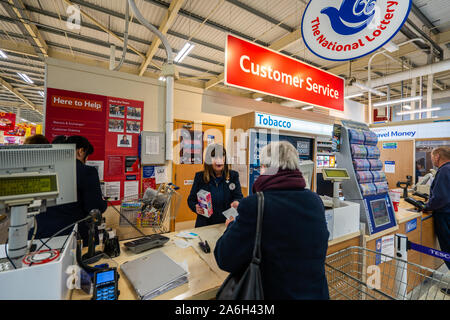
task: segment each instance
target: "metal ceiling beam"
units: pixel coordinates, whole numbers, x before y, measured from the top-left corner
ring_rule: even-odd
[[[48,56],[47,52],[48,48],[46,43],[44,39],[37,29],[35,25],[29,22],[30,18],[28,12],[26,12],[25,7],[22,0],[8,0],[4,6],[7,12],[12,16],[13,14],[19,19],[20,23],[19,27],[24,33],[24,35],[28,35],[31,39],[32,43],[36,45],[37,49],[36,51],[44,56]]]
[[[245,39],[252,41],[254,38],[234,29],[227,27],[218,23],[205,18],[194,13],[188,11],[184,9],[180,9],[179,14],[191,20],[201,23],[206,20],[205,24],[219,31],[232,33]],[[167,9],[170,5],[169,3],[159,0],[144,0],[145,2]],[[262,41],[258,40],[254,42],[264,46],[268,46],[269,44]],[[80,2],[80,0],[75,1]]]
[[[123,19],[125,19],[125,15],[93,4],[82,1],[72,0],[72,2],[83,5],[93,10],[104,13],[108,15]],[[42,15],[59,19],[58,15],[48,11],[42,10],[42,9],[26,5],[28,11],[37,13]],[[190,41],[203,46],[223,52],[224,50],[223,48],[196,38],[192,38]],[[181,39],[188,40],[189,36],[170,30],[168,30],[167,34]],[[81,26],[92,27],[95,29],[102,30],[98,27],[87,23],[81,20]],[[130,34],[128,39],[140,42],[144,41],[144,43],[148,41],[136,38],[134,39]],[[133,18],[132,22],[141,25],[141,23],[137,19]],[[68,17],[61,16],[62,19],[66,20]],[[123,37],[123,34],[120,35],[119,32],[114,32],[122,37]],[[153,25],[158,29],[159,29],[159,26]],[[0,2],[7,1],[5,0],[0,0]]]
[[[204,23],[220,31],[232,33],[248,40],[253,41],[253,37],[240,33],[240,32],[213,22],[207,19],[182,9],[180,9],[178,14],[200,23]],[[81,0],[71,0],[72,2],[102,13],[123,19],[125,19],[125,15],[97,5]],[[219,47],[213,44],[207,43],[201,40],[194,38],[190,39],[190,37],[171,30],[168,30],[167,34],[183,39],[192,41],[193,42],[219,51],[224,52],[224,48]],[[171,5],[162,1],[154,0],[143,0],[166,9]],[[285,51],[279,51],[282,53],[291,56],[296,59],[306,62],[314,66],[319,67],[316,63],[309,61]],[[27,6],[27,10],[34,12],[43,14],[43,10]],[[269,44],[261,41],[255,41],[255,43],[265,46],[269,46]],[[135,18],[131,21],[140,25],[142,24]],[[157,29],[159,26],[154,25]],[[7,0],[0,0],[1,2]]]
[[[428,27],[431,31],[435,35],[440,33],[440,30],[429,20],[417,6],[413,3],[411,3],[411,10],[424,25]]]
[[[406,22],[403,26],[401,30],[403,32],[409,29],[408,34],[403,33],[410,39],[417,38],[417,37],[421,37],[429,42],[434,49],[436,50],[439,60],[443,60],[443,50],[437,43],[418,27],[409,19],[408,18]],[[425,44],[421,43],[417,43],[417,44],[421,49],[425,49]],[[410,25],[416,32],[416,33],[410,30],[409,27]]]
[[[98,45],[106,48],[110,48],[110,44],[107,42],[90,37],[73,33],[67,33],[67,37],[87,42],[88,43]],[[220,73],[211,71],[198,67],[182,63],[177,64],[177,65],[185,68],[202,72],[208,72],[213,75],[217,75]],[[63,36],[62,31],[57,31],[53,29],[45,29],[45,31],[43,27],[40,27],[41,30]],[[154,56],[154,59],[158,61],[164,62],[166,59],[158,56]],[[49,41],[48,44],[52,46],[58,46],[60,45]],[[131,54],[135,54],[135,51],[127,51]],[[122,50],[122,47],[117,47],[118,50]]]
[[[27,98],[22,94],[15,88],[9,83],[7,81],[0,77],[0,85],[1,85],[10,92],[25,103],[34,110],[38,111],[36,106]]]
[[[271,23],[291,33],[295,31],[295,28],[293,28],[286,24],[281,22],[258,10],[249,6],[249,5],[245,4],[240,1],[236,0],[224,0],[250,13]]]
[[[170,4],[168,9],[158,30],[164,35],[165,35],[174,22],[180,9],[183,4],[185,0],[173,0]],[[149,63],[150,63],[157,51],[161,42],[160,38],[155,35],[151,44],[147,52],[144,60],[139,69],[139,76],[142,76],[146,69]]]
[[[58,15],[54,13],[30,6],[26,6],[27,10],[50,18],[59,19]],[[223,48],[196,38],[192,38],[190,41],[196,44],[200,45],[219,51],[224,52]],[[80,21],[80,26],[83,27],[98,31],[103,31],[101,28],[94,24],[87,23],[86,21]],[[190,57],[210,63],[220,65],[224,64],[221,62],[215,61],[208,58],[203,57],[196,55],[191,54]],[[168,30],[166,34],[185,40],[189,40],[190,37],[174,31]],[[128,40],[135,41],[147,45],[151,45],[152,42],[130,35],[128,35]],[[125,16],[119,13],[112,11],[106,9],[107,13],[103,10],[99,11],[124,20]],[[117,31],[113,31],[117,35],[122,38],[125,37],[123,33]],[[38,26],[46,26],[50,28],[54,28],[40,23],[35,22]],[[134,22],[140,25],[140,21],[133,19],[133,23]],[[61,16],[61,20],[67,20],[67,17]],[[161,44],[158,48],[165,49]],[[154,25],[158,30],[159,26]],[[58,28],[54,29],[62,30]],[[5,1],[7,0],[0,0],[1,1]],[[98,9],[100,8],[96,7]]]
[[[108,28],[101,23],[100,22],[85,11],[81,9],[80,8],[80,13],[86,18],[90,20],[105,32],[109,34],[115,38],[123,44],[124,43],[124,39],[118,36]],[[133,45],[127,44],[127,48],[133,51],[137,54],[143,59],[145,59],[145,55],[139,51],[139,50],[132,46]],[[68,0],[63,0],[69,5],[74,5],[75,1],[72,2]]]
[[[38,24],[38,27],[40,31],[56,34],[61,36],[65,36],[79,40],[84,41],[88,43],[98,45],[107,48],[111,47],[109,43],[97,39],[82,35],[76,33],[66,32],[60,29],[46,26]],[[220,73],[207,70],[199,67],[193,66],[188,64],[178,63],[177,65],[181,67],[198,71],[208,73],[215,76]],[[65,49],[66,47],[54,42],[48,41],[48,45],[63,48]],[[161,57],[155,56],[154,59],[163,62],[166,60]],[[21,38],[21,35],[9,33],[10,36],[15,37]],[[130,54],[135,54],[135,51],[129,51]],[[0,20],[6,17],[0,15]],[[119,50],[122,50],[122,47],[118,47]],[[78,49],[77,52],[83,52]],[[189,77],[193,75],[188,75],[184,74]],[[177,50],[173,50],[174,52],[178,52]],[[124,63],[128,63],[126,59]],[[71,49],[67,47],[69,50]],[[26,49],[29,50],[29,48]]]

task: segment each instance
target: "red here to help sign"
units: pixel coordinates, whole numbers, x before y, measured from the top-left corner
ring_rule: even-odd
[[[344,79],[279,53],[231,35],[227,35],[224,84],[250,90],[331,109],[344,111]]]

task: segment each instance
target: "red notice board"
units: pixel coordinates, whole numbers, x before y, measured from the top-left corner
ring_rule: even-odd
[[[87,164],[95,166],[99,172],[99,176],[104,188],[104,194],[109,197],[113,204],[119,204],[122,199],[131,197],[135,194],[140,192],[140,162],[138,153],[139,135],[143,128],[143,122],[144,102],[119,98],[48,88],[47,92],[46,115],[45,134],[50,141],[59,135],[71,136],[78,135],[86,137],[94,147],[94,152],[88,159]]]

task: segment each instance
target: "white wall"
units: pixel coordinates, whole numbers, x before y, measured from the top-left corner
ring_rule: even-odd
[[[330,116],[332,116],[343,119],[349,119],[355,121],[361,122],[365,122],[364,119],[364,111],[365,105],[354,101],[345,99],[344,102],[344,112],[340,111],[330,110]]]

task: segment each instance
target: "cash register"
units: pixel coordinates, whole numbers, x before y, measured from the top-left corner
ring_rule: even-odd
[[[45,214],[46,207],[69,203],[77,201],[76,184],[76,158],[74,145],[26,145],[22,146],[0,146],[0,214],[5,214],[9,217],[10,223],[7,245],[0,245],[0,299],[14,300],[19,299],[66,299],[69,290],[66,283],[69,276],[66,271],[69,266],[76,264],[72,253],[75,248],[76,240],[73,231],[70,236],[56,237],[47,242],[43,239],[50,248],[36,252],[32,252],[33,241],[27,241],[28,234],[36,214]]]
[[[333,197],[324,196],[320,196],[326,208],[325,215],[328,229],[330,233],[329,240],[333,240],[352,233],[359,231],[359,213],[360,209],[358,203],[346,201],[339,198],[339,193],[340,183],[350,179],[348,171],[344,168],[322,168],[322,175],[324,180],[333,183]]]

